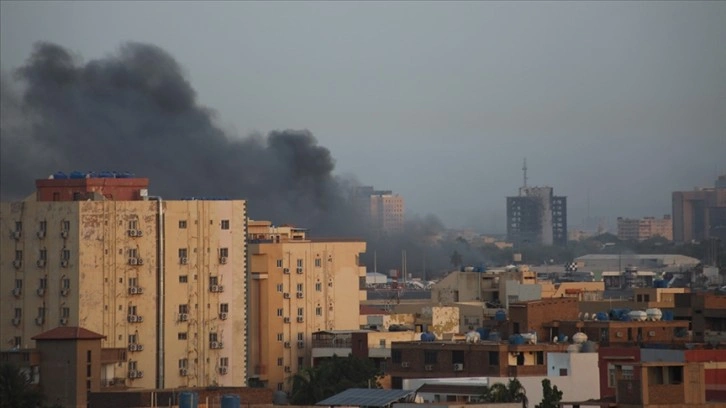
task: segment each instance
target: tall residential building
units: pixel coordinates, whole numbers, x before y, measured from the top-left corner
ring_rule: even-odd
[[[36,181],[37,193],[22,202],[5,202],[0,205],[0,329],[3,337],[0,350],[36,348],[32,337],[59,326],[80,327],[104,335],[101,345],[104,355],[116,355],[115,359],[103,361],[101,375],[102,385],[122,384],[130,387],[153,388],[218,385],[244,385],[246,380],[246,202],[241,200],[188,200],[170,201],[148,196],[148,179],[109,174],[98,177],[73,173],[70,178],[60,173],[49,179]]]
[[[673,241],[680,242],[700,241],[710,238],[719,238],[726,242],[726,175],[721,175],[716,181],[714,188],[698,188],[691,191],[672,192],[673,236]]]
[[[250,268],[249,303],[249,363],[250,383],[256,383],[273,389],[289,391],[291,386],[290,377],[304,366],[310,366],[312,359],[312,333],[323,330],[346,330],[359,329],[359,302],[366,299],[365,267],[359,265],[359,255],[366,250],[366,242],[355,240],[312,240],[307,237],[305,230],[288,226],[274,227],[270,222],[249,220],[248,233]]]
[[[661,220],[654,217],[645,217],[641,219],[633,219],[618,217],[617,221],[618,229],[617,235],[620,240],[624,240],[643,241],[658,236],[669,240],[673,240],[673,234],[672,219],[670,215],[665,215]]]
[[[389,190],[375,190],[370,186],[358,188],[355,193],[354,200],[359,213],[363,215],[369,232],[375,235],[398,233],[403,231],[404,227],[404,219],[405,211],[403,198]]]
[[[507,226],[508,240],[516,246],[537,245],[554,245],[563,246],[567,244],[567,198],[563,196],[554,196],[552,187],[530,187],[524,186],[519,189],[519,196],[507,197]]]

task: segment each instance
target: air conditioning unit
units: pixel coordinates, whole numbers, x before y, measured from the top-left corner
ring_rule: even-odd
[[[137,235],[137,231],[134,229],[129,229],[128,231],[128,235],[131,237],[136,237]]]
[[[187,369],[185,368],[181,368],[179,371],[179,375],[182,376],[187,376]]]
[[[224,286],[222,285],[218,285],[218,292],[224,292]]]
[[[45,295],[45,288],[38,288],[36,292],[38,296],[42,296],[41,297]]]
[[[69,261],[65,259],[61,260],[61,267],[65,268],[68,267],[69,263]]]
[[[12,319],[12,323],[15,327],[16,326],[20,325],[21,321],[21,319],[16,317]]]
[[[283,268],[283,273],[285,274],[289,274],[290,272],[289,268]]]
[[[302,299],[303,297],[303,292],[297,292],[297,294],[296,295],[298,299]]]
[[[47,231],[41,230],[37,232],[37,237],[40,239],[44,239]]]
[[[456,363],[455,365],[454,363],[453,370],[456,371],[463,371],[464,367],[464,364],[460,363]]]
[[[134,378],[138,379],[139,378],[143,378],[143,371],[135,370],[130,370],[128,373],[129,378],[134,379]]]
[[[302,274],[303,272],[303,268],[301,267],[297,267],[296,269],[296,273],[298,274]]]
[[[186,265],[188,263],[188,259],[185,257],[181,257],[179,261],[181,265]]]
[[[38,317],[35,319],[35,323],[38,325],[43,325],[44,323],[44,318],[42,317]]]
[[[129,287],[129,291],[128,289],[130,295],[134,295],[138,294],[138,287]]]
[[[290,294],[288,293],[284,293],[283,296],[284,299],[290,299]]]
[[[228,317],[228,313],[224,312],[222,312],[219,314],[219,318],[222,320],[226,320]]]
[[[133,343],[128,345],[128,350],[134,352],[132,351],[137,351],[137,344]]]
[[[290,323],[290,318],[288,317],[284,317],[283,321],[285,322],[283,323]]]
[[[22,260],[19,260],[17,259],[13,261],[13,266],[16,268],[20,268],[22,265]]]
[[[61,318],[60,321],[60,325],[64,326],[68,324],[68,319],[66,318]]]
[[[12,290],[12,294],[17,297],[18,296],[20,296],[22,292],[21,288],[17,287]]]
[[[69,234],[68,230],[62,230],[60,235],[63,239],[67,239]]]
[[[401,367],[405,368],[409,368],[410,367],[410,363],[408,362],[402,362],[401,365]]]
[[[188,314],[186,313],[180,313],[178,319],[178,320],[183,322],[188,320]]]
[[[143,231],[141,230],[136,230],[136,236],[138,237],[142,237],[143,235]]]
[[[143,288],[141,287],[137,287],[137,294],[143,294],[144,292]]]
[[[222,375],[226,375],[228,371],[228,367],[224,366],[220,366],[222,367],[219,367],[219,373]]]
[[[226,264],[228,259],[226,258],[228,257],[220,257],[219,259],[219,263],[222,264]]]
[[[140,323],[143,322],[143,316],[139,316],[141,315],[137,316],[136,315],[137,321],[138,322]]]
[[[433,365],[428,364],[430,365],[425,365],[424,367],[425,371],[433,371]]]
[[[138,321],[138,316],[134,315],[128,315],[128,322],[133,323],[134,323]]]
[[[138,262],[137,258],[129,258],[128,262],[130,266],[131,265],[137,265],[138,263]]]
[[[221,285],[210,285],[210,292],[213,292],[218,293],[223,292],[223,286]]]
[[[136,346],[136,350],[139,351],[143,351],[144,347],[142,344],[137,344]]]
[[[284,342],[284,348],[290,348],[291,346],[290,342]]]
[[[14,231],[12,234],[12,236],[15,240],[19,240],[21,238],[22,234],[22,232],[20,231]]]
[[[210,348],[213,349],[222,349],[223,347],[223,343],[218,341],[212,341],[214,342],[210,342]]]
[[[300,316],[297,317],[297,322],[300,323],[304,322],[304,317]]]
[[[297,347],[300,348],[304,348],[304,341],[301,340],[297,342]]]
[[[650,337],[654,337],[656,335],[655,331],[649,331],[648,334]]]
[[[41,267],[45,267],[46,263],[46,260],[42,259],[39,259],[37,262],[37,266],[43,268]]]
[[[62,288],[60,292],[61,296],[65,296],[64,297],[68,295],[69,293],[69,289],[65,288]]]
[[[144,264],[144,260],[141,258],[137,258],[137,263],[138,265],[142,265]]]

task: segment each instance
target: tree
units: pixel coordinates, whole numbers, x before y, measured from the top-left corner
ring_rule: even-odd
[[[378,380],[381,375],[370,360],[358,358],[350,355],[346,357],[333,356],[333,358],[322,362],[316,367],[307,367],[302,369],[291,378],[292,384],[291,403],[301,405],[312,405],[324,399],[350,388],[379,388]]]
[[[543,394],[543,398],[541,403],[536,405],[535,408],[558,408],[563,395],[563,392],[559,390],[557,386],[552,386],[549,379],[542,379]]]
[[[500,383],[496,383],[489,386],[485,386],[485,390],[479,399],[483,402],[491,402],[495,403],[510,402],[522,402],[523,407],[527,408],[528,400],[526,394],[526,390],[518,379],[513,378],[509,380],[507,385]]]
[[[14,365],[5,362],[0,368],[0,408],[35,408],[41,406],[44,398],[41,392],[36,386],[32,384],[30,376]]]

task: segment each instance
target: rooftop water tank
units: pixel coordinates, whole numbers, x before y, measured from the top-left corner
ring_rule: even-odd
[[[488,328],[477,328],[476,330],[479,334],[481,339],[487,339],[489,335],[490,329]]]
[[[501,340],[501,335],[500,333],[496,331],[493,331],[489,333],[488,340],[491,341],[496,342],[500,342]]]
[[[634,321],[645,321],[647,318],[647,314],[645,311],[635,310],[636,311],[632,311],[628,314],[630,318]]]
[[[646,310],[647,318],[647,320],[654,321],[660,321],[662,318],[663,314],[661,310],[657,308],[650,308]]]
[[[68,179],[68,175],[67,175],[63,172],[59,171],[55,173],[52,176],[53,179]]]
[[[521,335],[525,342],[525,343],[530,344],[537,344],[537,336],[536,332],[532,333],[522,333]]]
[[[466,334],[465,339],[466,343],[478,343],[481,339],[479,332],[473,330],[471,331],[470,331]]]
[[[588,337],[585,333],[581,332],[576,332],[572,337],[573,342],[576,344],[581,344],[587,341]]]
[[[507,318],[506,311],[502,310],[497,310],[495,313],[494,317],[496,321],[506,321]]]
[[[662,320],[666,321],[670,321],[674,320],[674,315],[672,311],[664,311],[662,315]]]
[[[198,408],[198,394],[195,392],[181,392],[179,395],[179,408]]]
[[[426,342],[433,342],[436,338],[436,337],[433,333],[425,332],[421,334],[421,341]]]
[[[597,312],[595,316],[597,321],[605,321],[609,320],[609,318],[608,313],[604,312]]]
[[[69,177],[72,179],[81,179],[86,178],[86,174],[85,172],[77,171],[72,171]]]
[[[520,334],[516,334],[509,337],[509,343],[513,345],[521,345],[525,344],[525,339]]]

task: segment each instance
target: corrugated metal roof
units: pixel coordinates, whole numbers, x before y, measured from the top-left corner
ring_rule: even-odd
[[[369,389],[353,388],[342,392],[317,403],[314,405],[323,406],[350,406],[373,407],[385,407],[416,393],[412,390],[382,389]]]

